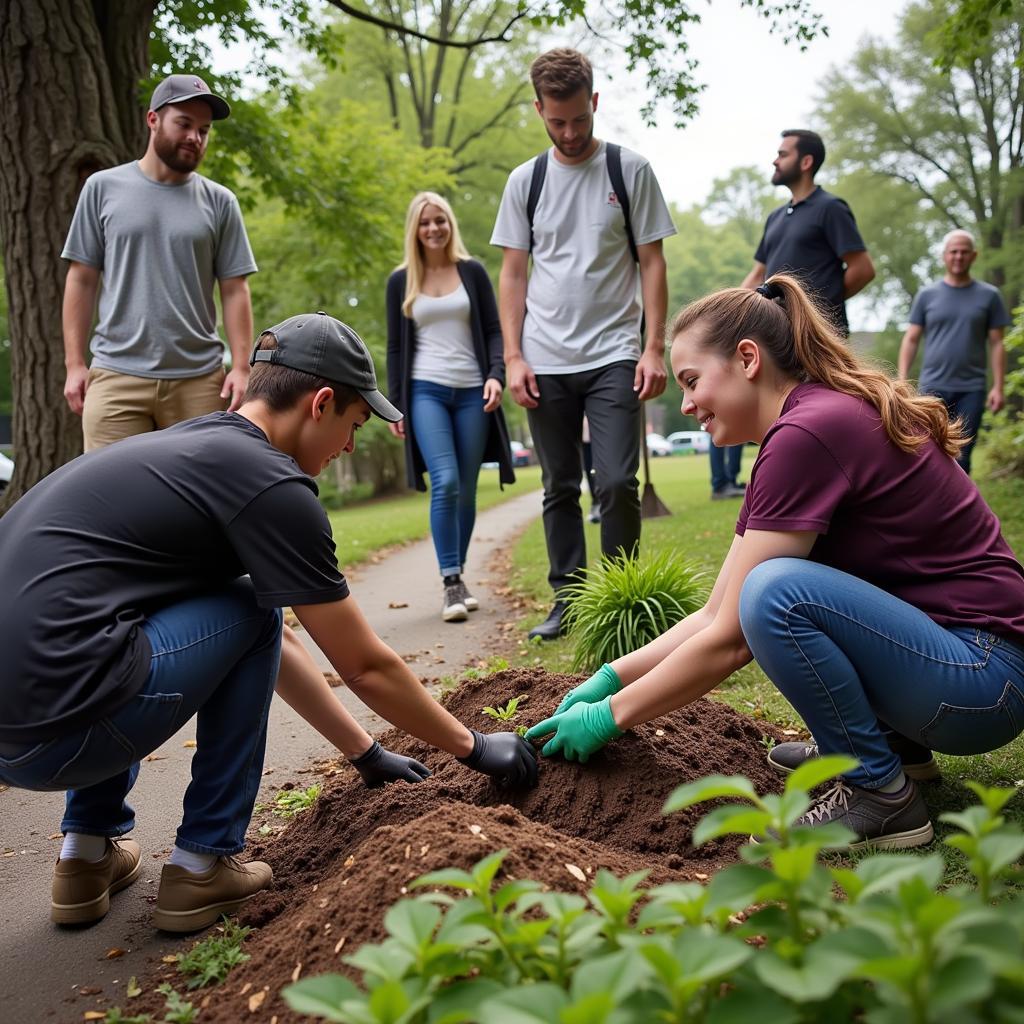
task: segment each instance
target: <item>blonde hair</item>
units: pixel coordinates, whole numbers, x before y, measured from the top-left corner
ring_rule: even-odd
[[[911,454],[932,438],[946,454],[956,457],[966,441],[960,420],[950,423],[944,404],[938,398],[922,396],[906,381],[896,381],[860,361],[793,277],[775,274],[762,286],[769,294],[742,288],[726,289],[691,303],[678,313],[670,326],[670,338],[696,326],[703,329],[702,345],[718,350],[724,356],[731,356],[740,340],[747,338],[757,342],[784,374],[796,380],[818,382],[838,392],[867,400],[878,412],[887,435],[898,448]]]
[[[414,196],[407,211],[405,229],[404,258],[398,269],[406,269],[406,287],[402,310],[405,317],[411,317],[412,304],[420,293],[424,274],[424,262],[422,248],[418,238],[419,221],[427,204],[437,206],[447,217],[450,227],[450,236],[445,249],[445,257],[453,264],[470,258],[463,244],[456,219],[450,204],[439,194],[429,191],[423,191]]]

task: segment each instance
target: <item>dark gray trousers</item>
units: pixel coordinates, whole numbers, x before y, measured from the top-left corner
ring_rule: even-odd
[[[641,529],[638,474],[641,423],[640,404],[633,387],[636,362],[625,361],[578,373],[537,376],[540,405],[527,411],[530,430],[542,470],[544,492],[543,517],[549,562],[549,581],[556,594],[587,563],[580,495],[583,415],[588,416],[596,490],[600,501],[602,554],[637,553]]]

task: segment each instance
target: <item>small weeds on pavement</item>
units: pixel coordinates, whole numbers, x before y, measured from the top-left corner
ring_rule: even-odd
[[[132,1016],[126,1016],[119,1007],[110,1008],[103,1019],[101,1024],[194,1024],[198,1019],[198,1012],[191,1002],[185,1001],[169,983],[159,985],[156,991],[165,996],[164,1016],[158,1021],[154,1020],[150,1014],[143,1014]]]
[[[782,795],[760,796],[744,777],[713,776],[674,790],[664,807],[667,813],[709,801],[718,803],[693,832],[696,845],[729,835],[755,836],[759,842],[741,847],[741,862],[717,872],[708,884],[672,883],[644,889],[644,871],[621,879],[600,870],[586,896],[546,890],[530,879],[497,880],[506,851],[492,853],[469,871],[444,869],[421,877],[412,886],[432,891],[393,904],[385,917],[388,939],[355,951],[345,962],[362,972],[362,987],[340,975],[313,976],[285,988],[282,995],[292,1010],[331,1021],[411,1024],[510,1021],[544,1024],[771,1021],[792,1024],[856,1020],[879,1024],[928,1024],[1024,1020],[1024,904],[1007,897],[1007,887],[1020,873],[1024,831],[1002,814],[1016,790],[969,785],[981,802],[945,819],[956,832],[947,841],[966,856],[973,883],[938,891],[945,865],[939,853],[870,853],[852,867],[833,866],[831,853],[852,838],[840,824],[809,828],[796,822],[812,803],[810,791],[854,764],[846,758],[826,757],[807,763],[788,776]]]
[[[197,943],[186,953],[179,955],[177,970],[188,978],[187,987],[192,990],[223,981],[232,969],[251,958],[242,949],[245,938],[253,929],[247,926],[241,926],[225,917],[216,930],[221,934],[212,934]]]
[[[145,1014],[126,1016],[119,1007],[114,1007],[107,1011],[105,1016],[103,1017],[102,1024],[152,1024],[152,1018],[150,1014]]]
[[[707,597],[706,574],[677,556],[676,552],[663,550],[650,556],[605,558],[560,592],[567,604],[565,621],[574,650],[573,667],[578,670],[595,671],[602,663],[609,663],[644,646],[703,605]]]
[[[304,789],[298,789],[282,790],[278,792],[271,803],[258,805],[256,809],[262,811],[269,810],[274,814],[283,818],[290,818],[307,810],[314,805],[322,790],[321,784],[314,784]]]

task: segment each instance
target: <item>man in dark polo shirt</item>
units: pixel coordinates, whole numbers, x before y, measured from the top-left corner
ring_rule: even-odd
[[[849,333],[844,301],[861,291],[875,276],[875,270],[847,203],[816,185],[813,180],[825,157],[824,143],[816,133],[804,130],[785,130],[773,166],[772,184],[786,186],[792,193],[791,201],[770,213],[750,272],[742,283],[742,287],[755,288],[776,273],[794,274],[831,316],[836,326],[844,335]]]
[[[785,130],[773,166],[772,184],[787,186],[793,198],[769,214],[753,267],[741,285],[753,290],[774,274],[787,272],[799,278],[806,291],[812,294],[844,336],[849,333],[844,301],[861,291],[876,274],[848,204],[815,184],[813,180],[825,157],[825,147],[819,135],[808,130]],[[743,485],[738,483],[742,446],[716,448],[712,442],[710,453],[713,499],[743,497]]]

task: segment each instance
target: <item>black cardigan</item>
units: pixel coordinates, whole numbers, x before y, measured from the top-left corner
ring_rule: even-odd
[[[387,334],[387,374],[389,399],[404,413],[406,469],[408,486],[419,491],[427,490],[423,477],[426,472],[425,461],[415,441],[415,426],[410,417],[410,387],[416,340],[416,323],[402,312],[406,283],[406,270],[398,269],[389,276],[386,292]],[[504,387],[505,377],[501,328],[492,284],[483,265],[474,260],[463,260],[455,264],[470,301],[470,324],[474,350],[483,378],[496,378]],[[488,414],[489,430],[483,461],[498,462],[499,480],[502,485],[515,483],[508,431],[501,406]]]

